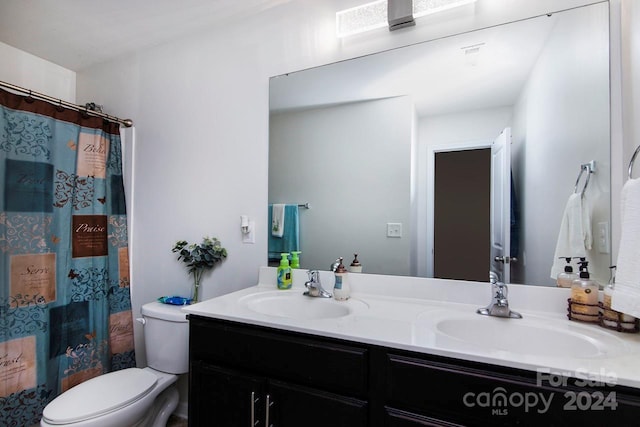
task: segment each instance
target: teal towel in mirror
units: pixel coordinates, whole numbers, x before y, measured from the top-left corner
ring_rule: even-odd
[[[292,205],[286,204],[284,211],[284,231],[281,238],[273,236],[270,229],[268,233],[268,254],[269,260],[279,260],[281,252],[282,253],[300,250],[299,235],[299,209],[297,205]],[[267,224],[272,225],[272,206],[270,203],[268,211],[268,220]]]

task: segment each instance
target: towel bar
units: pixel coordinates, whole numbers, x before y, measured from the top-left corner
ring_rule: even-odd
[[[595,172],[596,167],[595,160],[593,160],[580,166],[580,172],[576,181],[574,188],[574,193],[577,193],[580,180],[584,172],[587,171],[587,174],[585,182],[581,192],[581,196],[584,197],[584,195],[590,180],[590,175]]]

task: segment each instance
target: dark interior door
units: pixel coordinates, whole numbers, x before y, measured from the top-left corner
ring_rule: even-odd
[[[491,180],[491,150],[488,148],[457,151],[441,152],[435,153],[434,232],[434,277],[441,278],[487,282],[490,265],[490,202]]]

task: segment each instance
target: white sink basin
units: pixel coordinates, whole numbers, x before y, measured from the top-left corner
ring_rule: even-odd
[[[593,325],[527,316],[523,319],[509,319],[469,314],[448,313],[448,314],[421,316],[415,324],[414,337],[417,341],[430,342],[440,347],[446,347],[461,350],[474,350],[489,351],[493,353],[510,353],[548,357],[607,358],[625,354],[625,343],[612,333]]]
[[[352,314],[357,311],[368,308],[364,302],[352,298],[346,301],[337,301],[332,298],[324,298],[304,296],[300,290],[283,290],[285,291],[264,292],[247,296],[241,299],[240,303],[245,305],[250,310],[260,314],[284,318],[297,319],[332,319],[344,317]]]

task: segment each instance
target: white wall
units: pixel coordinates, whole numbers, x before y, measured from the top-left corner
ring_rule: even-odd
[[[410,170],[413,106],[407,96],[284,113],[272,114],[270,124],[270,154],[269,165],[275,169],[269,171],[269,203],[310,203],[312,208],[300,210],[301,267],[325,270],[339,256],[343,256],[345,264],[351,262],[353,253],[358,253],[365,272],[376,274],[409,275],[410,237],[413,233],[410,226]],[[386,238],[386,225],[390,222],[403,224],[403,238]],[[372,123],[370,117],[380,118]]]
[[[48,95],[69,102],[75,102],[76,94],[76,73],[60,66],[0,42],[0,80],[8,83]]]
[[[550,268],[565,203],[572,191],[582,163],[596,160],[596,173],[591,176],[586,197],[595,207],[592,212],[593,233],[595,225],[609,217],[610,149],[603,141],[609,141],[609,101],[608,32],[596,33],[591,21],[599,21],[608,14],[607,4],[598,8],[581,9],[558,17],[559,20],[571,20],[572,33],[562,32],[563,25],[556,26],[550,35],[514,111],[513,142],[523,152],[516,176],[521,197],[522,229],[520,265],[526,266],[522,282],[530,284],[551,285]],[[596,280],[607,284],[611,255],[599,253],[594,241],[594,248],[588,254],[592,272],[597,271]],[[582,51],[574,49],[569,57],[567,46],[585,46]],[[571,115],[577,109],[588,112],[583,115]],[[582,42],[574,45],[572,38],[579,38]],[[590,153],[588,158],[580,153]],[[584,176],[579,184],[584,185]]]
[[[136,313],[141,304],[170,293],[186,293],[191,283],[184,269],[169,250],[177,239],[195,241],[208,234],[219,237],[229,252],[229,258],[210,275],[203,278],[202,298],[207,298],[252,285],[257,281],[258,266],[266,264],[267,249],[268,82],[271,76],[409,44],[595,2],[591,0],[484,0],[459,12],[453,11],[420,19],[415,27],[390,33],[383,29],[339,41],[335,36],[335,12],[355,3],[343,0],[310,1],[282,2],[256,17],[230,21],[228,25],[130,55],[101,65],[78,71],[77,84],[78,101],[102,104],[109,113],[134,119],[136,125],[135,182],[136,188],[132,286],[133,309]],[[242,244],[238,221],[241,214],[249,215],[256,220],[256,244]],[[140,327],[135,325],[136,347],[140,360],[144,364]]]

